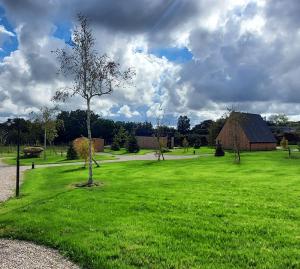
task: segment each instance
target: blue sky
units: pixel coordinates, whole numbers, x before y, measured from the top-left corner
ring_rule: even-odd
[[[71,40],[71,35],[72,23],[69,21],[61,21],[60,23],[56,23],[55,25],[56,29],[54,33],[53,32],[53,36],[63,40],[68,44],[72,39]]]
[[[192,60],[193,56],[191,52],[186,47],[178,48],[174,47],[171,47],[167,48],[157,48],[150,50],[150,53],[153,54],[158,57],[164,57],[170,61],[178,63],[184,63]]]
[[[2,50],[0,52],[0,58],[2,59],[3,57],[8,56],[11,52],[16,50],[18,47],[18,43],[17,36],[13,36],[15,37],[7,37],[1,46]],[[7,19],[5,15],[5,10],[1,5],[0,8],[0,20],[1,18],[0,24],[3,25],[6,30],[15,34],[14,28],[11,24]]]

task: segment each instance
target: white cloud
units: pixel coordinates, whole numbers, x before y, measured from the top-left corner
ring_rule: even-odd
[[[118,113],[125,116],[125,117],[130,118],[134,116],[138,116],[141,114],[137,111],[132,111],[128,105],[124,105],[119,109]]]
[[[7,35],[11,37],[14,37],[16,35],[14,33],[9,31],[2,25],[0,25],[0,35],[3,34],[3,35]]]
[[[96,39],[96,49],[101,53],[107,52],[124,67],[134,67],[136,74],[132,86],[116,89],[113,94],[93,101],[93,109],[104,116],[123,116],[129,118],[136,116],[155,118],[159,107],[163,105],[166,115],[190,114],[194,119],[217,118],[230,104],[239,104],[241,108],[252,112],[267,113],[285,112],[294,118],[300,116],[299,101],[300,37],[299,0],[291,0],[285,4],[279,0],[270,1],[260,0],[226,0],[213,1],[203,0],[177,1],[180,6],[180,13],[176,8],[176,3],[169,6],[160,0],[150,1],[148,9],[140,0],[129,0],[125,2],[101,1],[90,0],[86,1],[49,1],[42,4],[38,0],[34,0],[27,4],[4,0],[8,18],[16,26],[16,36],[19,42],[19,48],[0,63],[0,115],[9,113],[13,114],[32,109],[47,103],[56,89],[65,83],[64,79],[56,76],[57,64],[51,50],[64,46],[64,42],[52,36],[57,23],[63,18],[73,20],[77,10],[82,10],[92,18]],[[150,49],[186,46],[193,54],[194,58],[190,63],[178,64],[149,54]],[[70,109],[84,108],[84,104],[80,98],[75,98],[62,107]],[[0,29],[0,46],[2,37],[11,37],[15,34],[9,31],[2,25]]]

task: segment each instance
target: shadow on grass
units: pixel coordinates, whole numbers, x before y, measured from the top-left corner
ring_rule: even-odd
[[[91,184],[87,183],[88,182],[80,183],[76,183],[71,185],[72,187],[77,188],[87,188],[100,187],[104,185],[102,182],[99,182],[95,181]]]
[[[66,173],[78,172],[86,170],[88,170],[88,169],[87,165],[86,167],[84,166],[80,166],[82,167],[78,167],[64,170],[60,171],[61,174]],[[101,165],[97,166],[93,166],[93,170],[96,169],[101,168]]]
[[[79,167],[63,170],[59,172],[61,173],[69,173],[82,171],[87,170],[87,167],[83,167],[85,166],[81,167]]]
[[[19,212],[21,213],[27,211],[27,209],[34,206],[38,206],[44,204],[45,204],[50,200],[57,198],[62,195],[72,191],[76,189],[74,188],[70,189],[68,189],[64,191],[56,193],[56,194],[50,196],[44,197],[46,198],[36,200],[20,207],[14,208],[12,210],[8,211],[5,213],[3,214],[2,212],[2,216],[6,215],[10,213],[12,212],[10,211]],[[14,198],[12,197],[8,200],[5,203],[9,201],[9,200],[18,199],[22,198],[22,196],[18,198]]]
[[[143,166],[152,166],[156,164],[160,164],[159,163],[164,161],[162,160],[160,161],[156,160],[154,161],[145,161],[147,162],[143,163]]]

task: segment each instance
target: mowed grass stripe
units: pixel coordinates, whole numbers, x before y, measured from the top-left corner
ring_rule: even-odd
[[[57,248],[63,253],[86,268],[273,268],[300,268],[299,258],[300,240],[300,177],[300,159],[288,159],[286,152],[264,152],[260,153],[243,153],[241,165],[233,164],[232,157],[229,153],[224,158],[206,157],[191,160],[161,161],[141,161],[105,164],[95,170],[95,179],[103,183],[103,187],[88,189],[75,189],[71,184],[83,181],[88,172],[80,167],[60,167],[34,170],[27,172],[21,199],[13,199],[0,206],[0,236],[30,240]]]

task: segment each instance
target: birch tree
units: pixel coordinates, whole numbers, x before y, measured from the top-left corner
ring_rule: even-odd
[[[229,118],[228,116],[228,121],[230,125],[229,132],[231,144],[234,154],[234,158],[236,163],[239,164],[241,160],[241,145],[242,137],[241,124],[246,120],[242,113],[234,110],[233,108],[229,109],[228,108]]]
[[[57,135],[57,129],[61,123],[61,122],[56,120],[56,115],[58,111],[58,107],[49,108],[51,107],[43,106],[45,107],[41,107],[39,112],[35,113],[33,111],[32,115],[35,120],[42,126],[44,135],[44,143],[43,141],[44,146],[44,150],[43,155],[44,159],[46,160],[47,141],[51,144]]]
[[[94,48],[95,40],[93,33],[88,21],[87,17],[80,14],[78,16],[78,24],[75,30],[74,30],[72,43],[69,48],[55,50],[60,66],[60,73],[70,80],[72,81],[72,86],[63,88],[57,90],[53,99],[57,101],[67,102],[68,98],[76,95],[82,97],[85,101],[87,116],[86,121],[89,144],[89,156],[88,161],[89,173],[87,185],[92,187],[93,183],[92,158],[92,144],[91,121],[91,102],[93,98],[111,94],[114,88],[119,87],[125,82],[130,81],[134,72],[130,69],[123,71],[120,70],[120,64],[110,59],[106,54],[99,56]]]
[[[162,107],[160,104],[160,107],[159,107],[156,119],[156,126],[155,137],[157,141],[157,145],[158,147],[156,155],[157,154],[158,161],[163,160],[165,160],[164,155],[164,147],[162,139],[163,135],[163,124],[164,112]]]

